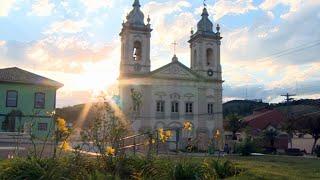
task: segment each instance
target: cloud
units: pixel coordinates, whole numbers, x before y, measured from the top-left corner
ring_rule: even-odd
[[[305,5],[297,10],[298,11],[288,17],[288,19],[275,23],[270,17],[267,12],[256,21],[253,25],[224,32],[224,28],[222,25],[222,36],[224,37],[223,42],[222,54],[227,56],[227,61],[231,61],[233,59],[237,59],[237,61],[245,61],[249,62],[256,61],[272,61],[276,64],[306,64],[317,61],[319,60],[318,53],[320,46],[316,46],[316,40],[320,40],[320,34],[315,29],[320,26],[320,22],[316,16],[313,15],[319,12],[320,2],[318,6],[310,5],[309,6]],[[277,56],[269,56],[276,53],[278,53]]]
[[[0,40],[0,47],[5,45],[6,43],[6,41]]]
[[[0,17],[3,16],[8,16],[8,15],[12,9],[16,2],[16,0],[3,0],[5,1],[1,1],[0,10]]]
[[[286,19],[290,16],[291,16],[297,12],[302,8],[305,8],[305,6],[310,6],[319,5],[320,3],[319,1],[309,0],[310,1],[302,0],[266,0],[262,3],[261,3],[259,7],[264,10],[272,10],[276,7],[280,5],[288,6],[289,8],[290,9],[279,17],[283,17],[281,18]]]
[[[170,54],[174,53],[173,52],[173,47],[172,42],[177,41],[178,42],[177,51],[179,59],[186,59],[182,57],[188,57],[185,52],[189,52],[187,41],[191,28],[197,23],[193,14],[185,11],[184,10],[191,7],[191,5],[188,1],[182,0],[177,2],[172,0],[163,3],[152,1],[144,5],[142,9],[145,15],[150,15],[151,21],[151,25],[153,30],[151,39],[152,45],[152,49],[151,56],[153,64],[152,67],[158,67],[167,63],[171,60]]]
[[[84,71],[85,67],[85,63],[92,62],[107,61],[111,59],[117,62],[113,57],[120,57],[118,52],[120,52],[118,41],[101,44],[91,43],[83,38],[82,36],[66,36],[52,35],[40,40],[31,42],[24,42],[8,41],[2,46],[0,46],[0,56],[3,64],[13,64],[28,68],[35,67],[39,70],[56,71],[65,72],[80,73]]]
[[[257,10],[258,8],[254,6],[253,1],[251,0],[218,0],[213,6],[211,5],[208,6],[208,9],[209,13],[213,14],[215,20],[218,20],[223,17],[227,15],[237,15],[244,14],[248,12],[253,10]],[[198,7],[196,11],[200,15],[202,11],[202,7]]]
[[[82,32],[84,28],[89,26],[89,23],[85,20],[73,21],[69,19],[68,19],[61,21],[57,21],[51,24],[49,28],[44,32],[45,34],[62,33],[75,33]]]
[[[296,94],[296,99],[302,98],[306,98],[313,99],[319,98],[320,87],[315,85],[320,83],[320,79],[316,81],[299,82],[286,85],[283,85],[271,88],[267,87],[263,84],[259,84],[243,85],[237,86],[225,84],[223,88],[224,90],[223,94],[225,94],[223,98],[225,102],[229,100],[240,99],[248,99],[252,100],[257,99],[261,99],[265,102],[270,102],[272,103],[284,101],[284,97],[280,95],[287,93]]]
[[[113,4],[113,0],[81,0],[81,1],[86,9],[87,9],[88,12],[92,12],[102,8],[107,8],[112,6]]]
[[[51,15],[53,10],[55,6],[53,2],[52,4],[49,0],[37,0],[33,5],[32,3],[32,8],[31,15],[42,16],[49,16]]]

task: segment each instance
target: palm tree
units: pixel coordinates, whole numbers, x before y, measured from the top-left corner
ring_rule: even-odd
[[[268,141],[272,148],[274,148],[275,141],[279,133],[276,129],[271,128],[269,129],[268,129],[264,131],[263,132],[263,138],[267,141]]]
[[[241,118],[241,117],[236,114],[232,114],[228,116],[227,115],[228,123],[226,129],[232,132],[232,140],[237,140],[237,138],[236,133],[241,130],[241,129],[245,127],[245,124]]]

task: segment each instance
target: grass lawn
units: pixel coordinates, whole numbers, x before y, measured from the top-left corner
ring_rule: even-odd
[[[243,173],[235,177],[228,179],[269,179],[267,180],[274,179],[320,179],[320,159],[312,159],[299,157],[277,156],[241,157],[238,156],[234,157],[226,157],[222,159],[228,159],[232,161],[239,167],[246,169]]]

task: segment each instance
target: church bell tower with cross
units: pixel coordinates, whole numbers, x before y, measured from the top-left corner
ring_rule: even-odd
[[[197,31],[195,32],[191,29],[191,36],[189,41],[190,45],[191,65],[191,69],[206,78],[211,79],[216,79],[221,80],[221,75],[220,52],[220,48],[222,36],[221,38],[220,33],[220,28],[217,24],[215,33],[213,29],[213,24],[210,20],[208,11],[204,0],[204,7],[201,15],[201,19],[197,25]]]
[[[152,30],[150,26],[150,17],[147,18],[147,24],[145,24],[144,19],[144,15],[140,8],[141,6],[139,0],[135,0],[133,4],[133,8],[126,18],[126,22],[123,22],[122,26],[123,26],[120,34],[121,38],[121,55],[120,72],[120,76],[123,77],[129,76],[137,74],[142,74],[150,72],[150,39]]]

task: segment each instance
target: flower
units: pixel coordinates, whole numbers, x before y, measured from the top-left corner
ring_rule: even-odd
[[[169,130],[167,131],[165,131],[165,136],[169,138],[172,136],[172,132]]]
[[[68,130],[67,126],[66,128],[66,123],[64,119],[60,118],[58,118],[56,123],[57,123],[58,132],[59,131],[63,133],[67,132]]]
[[[72,149],[68,142],[66,140],[62,142],[59,147],[61,150],[66,151]]]
[[[114,156],[115,154],[115,149],[109,146],[106,148],[106,152],[108,156]]]
[[[183,130],[184,129],[190,131],[192,130],[192,124],[188,121],[184,122]]]
[[[221,135],[219,130],[220,129],[216,130],[216,132],[214,136],[214,137],[217,141],[218,138],[219,140]]]
[[[163,142],[167,141],[172,135],[172,132],[169,130],[165,131],[161,128],[159,128],[158,131],[159,135],[159,139]]]

